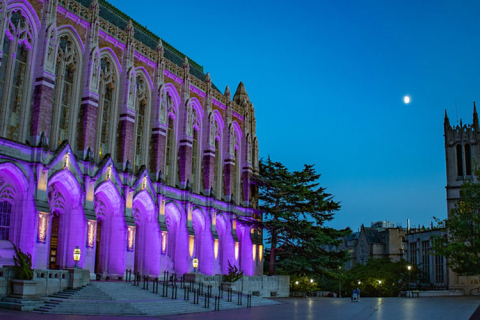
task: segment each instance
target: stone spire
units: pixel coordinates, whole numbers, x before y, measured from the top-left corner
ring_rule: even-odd
[[[186,55],[182,66],[184,68],[185,72],[185,78],[189,73],[190,68],[189,63],[187,56]]]
[[[228,85],[227,85],[225,90],[224,95],[227,99],[229,102],[231,99],[231,93]]]
[[[474,132],[477,134],[479,134],[480,132],[478,116],[476,108],[475,102],[473,102],[473,110],[474,108],[473,115],[473,124]]]
[[[249,102],[249,97],[247,93],[244,85],[243,82],[240,82],[238,86],[235,94],[233,98],[233,100],[237,103],[241,105],[243,105],[245,101],[248,102]]]

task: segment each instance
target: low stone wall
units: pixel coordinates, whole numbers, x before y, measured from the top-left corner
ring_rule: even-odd
[[[263,275],[261,276],[244,276],[239,280],[232,284],[232,289],[236,291],[240,291],[247,294],[252,294],[264,297],[288,297],[290,292],[290,276],[269,276]],[[217,288],[222,282],[223,275],[208,276],[201,274],[190,274],[186,277],[192,277],[198,282],[202,282],[206,285],[212,285]]]
[[[84,269],[51,270],[40,270],[34,269],[34,278],[33,280],[37,282],[36,292],[38,296],[47,296],[69,289],[75,289],[87,285],[90,280],[89,271]],[[10,294],[12,289],[9,281],[15,278],[16,274],[12,266],[7,266],[0,269],[0,298],[8,296]]]

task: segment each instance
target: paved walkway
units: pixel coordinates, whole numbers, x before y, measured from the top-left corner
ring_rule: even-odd
[[[480,297],[439,297],[437,298],[362,298],[359,303],[354,303],[347,299],[323,298],[299,299],[276,299],[282,304],[276,305],[259,307],[248,309],[240,309],[172,316],[148,317],[142,317],[142,319],[156,319],[169,320],[192,319],[201,320],[205,319],[212,320],[253,320],[257,319],[268,320],[281,320],[285,319],[292,320],[328,319],[365,320],[383,319],[394,320],[434,320],[451,319],[456,320],[469,319],[480,304]],[[21,312],[0,309],[0,319],[39,320],[82,320],[86,319],[105,320],[138,320],[139,317],[128,316],[124,317],[110,316],[88,316],[44,314]]]

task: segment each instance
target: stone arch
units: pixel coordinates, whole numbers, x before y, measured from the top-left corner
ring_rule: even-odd
[[[165,207],[165,222],[168,230],[167,251],[168,255],[173,262],[173,270],[179,274],[185,274],[188,270],[188,233],[184,216],[178,206],[173,202],[168,202]]]
[[[61,170],[56,173],[48,180],[47,191],[51,214],[50,221],[50,251],[56,253],[51,255],[49,261],[54,263],[49,264],[51,268],[65,268],[74,266],[73,255],[73,251],[77,245],[83,250],[85,249],[86,239],[86,221],[83,209],[83,192],[78,182],[70,171],[66,170]],[[78,266],[83,267],[84,255],[82,255]],[[55,261],[50,260],[54,255]]]
[[[0,214],[3,215],[3,219],[9,219],[3,224],[4,228],[3,233],[0,228],[0,239],[8,240],[28,252],[32,254],[34,238],[28,239],[25,236],[22,240],[21,234],[26,234],[35,228],[35,210],[32,205],[28,179],[22,170],[16,165],[10,162],[0,163],[0,207],[3,203],[5,206]]]
[[[217,212],[216,217],[216,226],[218,237],[219,237],[218,260],[220,268],[222,274],[228,274],[228,265],[229,261],[233,266],[235,264],[234,247],[234,241],[231,232],[231,226],[228,217],[226,217],[224,213]]]
[[[125,220],[123,212],[123,200],[115,185],[109,180],[100,183],[96,188],[94,195],[95,211],[97,218],[96,233],[95,256],[95,261],[94,272],[111,277],[118,277],[122,276],[125,269],[126,235],[127,233]]]
[[[245,275],[254,276],[253,263],[253,246],[250,234],[253,226],[242,223],[237,222],[236,232],[239,242],[239,254],[238,263],[240,268],[244,273]]]
[[[192,224],[195,235],[194,246],[194,251],[193,256],[198,258],[199,262],[199,272],[210,276],[213,272],[213,237],[209,228],[210,224],[210,220],[206,215],[201,208],[195,207],[192,211]]]
[[[160,266],[161,238],[160,230],[158,222],[156,206],[151,196],[146,189],[144,189],[136,194],[133,200],[133,204],[132,208],[135,220],[136,227],[135,238],[135,271],[152,276],[157,277],[160,273]]]

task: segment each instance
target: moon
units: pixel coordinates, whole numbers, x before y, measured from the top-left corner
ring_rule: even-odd
[[[411,101],[411,100],[410,96],[407,95],[403,97],[403,100],[405,104],[409,104]]]

